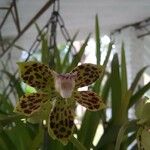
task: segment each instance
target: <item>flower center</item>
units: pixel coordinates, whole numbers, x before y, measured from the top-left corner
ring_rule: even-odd
[[[55,88],[58,93],[64,98],[68,98],[71,97],[73,90],[75,86],[75,79],[77,75],[77,73],[75,72],[73,73],[59,74],[55,72],[53,72],[53,74],[55,81]]]

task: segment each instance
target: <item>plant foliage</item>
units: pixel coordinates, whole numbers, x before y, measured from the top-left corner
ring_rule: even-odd
[[[77,138],[72,137],[71,141],[65,146],[49,137],[43,123],[37,123],[33,124],[27,121],[27,119],[23,116],[18,115],[13,112],[14,105],[11,98],[13,94],[14,98],[22,96],[24,92],[23,88],[17,77],[9,72],[5,67],[1,71],[1,77],[4,73],[10,81],[9,85],[13,92],[7,94],[7,87],[0,91],[0,150],[21,150],[32,149],[30,150],[39,149],[46,150],[50,149],[65,150],[85,149],[89,150],[91,148],[95,150],[100,150],[98,149],[107,150],[114,150],[126,149],[136,138],[138,142],[138,145],[142,145],[147,150],[149,149],[149,145],[148,140],[150,140],[150,135],[148,131],[149,127],[149,119],[150,117],[144,114],[144,111],[147,111],[147,106],[149,109],[149,105],[144,101],[144,106],[140,106],[137,110],[143,109],[143,113],[137,116],[137,119],[129,120],[128,113],[130,108],[135,109],[131,107],[141,100],[145,92],[150,89],[150,82],[143,86],[138,89],[138,83],[147,67],[142,68],[137,74],[130,87],[128,84],[127,69],[126,65],[125,48],[122,43],[121,56],[121,61],[119,61],[118,54],[114,53],[112,61],[110,58],[113,43],[112,42],[108,45],[107,54],[104,60],[103,64],[101,63],[102,51],[101,49],[100,32],[98,17],[97,15],[95,19],[95,24],[96,58],[97,65],[101,64],[104,66],[105,72],[99,81],[90,87],[98,94],[102,96],[104,101],[107,105],[106,109],[102,111],[90,112],[86,110],[81,121],[80,128],[76,128],[74,132]],[[43,33],[41,36],[41,61],[44,63],[50,63],[53,68],[54,69],[59,72],[69,72],[73,68],[78,65],[84,53],[85,49],[91,35],[88,36],[77,54],[73,57],[71,53],[73,46],[73,42],[75,41],[77,34],[73,37],[65,54],[63,58],[61,55],[62,49],[56,48],[54,53],[48,51],[48,42],[45,35]],[[101,124],[104,131],[98,134],[97,130]],[[93,144],[94,138],[98,137],[96,146]],[[109,63],[111,67],[109,72],[107,68]],[[111,116],[110,114],[109,118],[107,112],[111,112]],[[140,141],[140,136],[145,140]],[[136,148],[137,144],[135,144],[132,149]],[[101,137],[97,136],[102,133]]]

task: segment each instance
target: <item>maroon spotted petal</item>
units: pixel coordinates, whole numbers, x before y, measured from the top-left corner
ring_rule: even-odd
[[[50,112],[48,127],[48,131],[50,135],[51,137],[52,135],[52,138],[56,139],[63,143],[65,145],[67,144],[72,134],[74,126],[74,111],[67,103],[64,99],[59,99],[61,100],[57,100],[53,109],[51,113]]]
[[[54,83],[53,83],[54,81],[51,71],[48,66],[45,65],[34,61],[30,61],[28,62],[20,62],[18,63],[19,67],[20,75],[24,82],[35,88],[44,90],[45,89],[50,89],[48,88],[54,89]]]
[[[91,91],[76,91],[75,93],[74,91],[73,97],[77,102],[91,111],[95,111],[105,108],[105,105],[102,100],[101,97],[100,97],[95,93]]]
[[[79,66],[78,66],[74,69],[73,69],[71,73],[73,72],[77,72],[77,77],[75,81],[76,85],[74,86],[77,88],[87,86],[91,84],[101,77],[103,73],[103,67],[99,65],[100,66],[96,65],[87,63],[88,64],[83,64]]]
[[[42,114],[42,110],[41,110],[45,103],[47,106],[47,102],[49,99],[49,95],[48,95],[44,93],[33,93],[31,94],[27,94],[21,97],[17,104],[15,109],[14,112],[16,112],[26,116],[30,116],[39,111],[41,111]]]

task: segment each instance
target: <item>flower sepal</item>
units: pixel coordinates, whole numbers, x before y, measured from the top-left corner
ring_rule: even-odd
[[[72,106],[66,101],[60,97],[56,100],[56,102],[49,116],[48,127],[48,132],[50,136],[54,139],[56,139],[62,143],[62,144],[66,145],[71,137],[74,129],[74,115],[75,115],[73,106]]]

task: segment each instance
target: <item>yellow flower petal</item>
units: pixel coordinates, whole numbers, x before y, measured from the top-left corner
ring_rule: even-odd
[[[49,67],[43,64],[37,62],[31,61],[27,62],[20,62],[18,63],[19,67],[20,75],[24,82],[35,88],[44,90],[47,89],[48,89],[50,93],[51,90],[54,90],[54,80],[51,72],[52,72],[49,68]]]
[[[102,100],[103,99],[96,94],[96,93],[89,91],[75,91],[73,95],[73,98],[80,104],[85,107],[89,110],[92,111],[96,111],[102,109],[104,109],[106,107]]]
[[[74,86],[77,88],[87,86],[91,84],[96,81],[96,80],[102,76],[103,72],[103,67],[101,66],[96,65],[87,63],[88,64],[83,64],[79,66],[78,66],[74,69],[73,69],[71,73],[73,72],[77,72],[77,77],[75,81],[76,85]]]
[[[48,132],[51,137],[58,140],[65,145],[67,144],[72,134],[74,126],[74,111],[67,103],[64,99],[60,99],[59,101],[58,98],[53,109],[51,113],[50,113],[48,125]]]
[[[47,105],[48,107],[48,102],[51,103],[47,100],[49,100],[49,95],[48,95],[44,93],[33,93],[31,94],[27,94],[21,97],[17,104],[15,110],[14,108],[14,112],[16,112],[26,116],[31,116],[35,114],[36,112],[40,112],[42,115],[42,109],[44,105]]]
[[[145,125],[146,126],[142,126],[138,129],[137,136],[137,141],[138,149],[141,150],[149,150],[150,148],[150,141],[149,143],[150,135],[150,128],[149,127]]]

